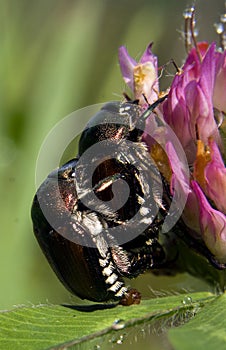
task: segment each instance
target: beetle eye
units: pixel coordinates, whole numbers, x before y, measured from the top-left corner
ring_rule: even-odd
[[[59,179],[70,179],[75,178],[75,167],[77,163],[77,159],[73,159],[71,160],[60,167],[57,172],[58,178]]]
[[[58,174],[58,178],[61,179],[70,179],[75,178],[75,172],[74,168],[69,168],[67,169],[62,171],[62,169],[59,169]]]

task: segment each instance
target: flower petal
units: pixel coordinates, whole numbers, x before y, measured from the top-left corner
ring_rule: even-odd
[[[119,49],[118,53],[119,61],[120,66],[123,78],[125,82],[130,88],[132,91],[134,87],[133,75],[134,69],[134,68],[137,64],[137,62],[128,54],[127,49],[123,46],[122,45]]]
[[[157,57],[153,54],[151,50],[152,44],[149,44],[143,55],[138,63],[134,59],[130,57],[125,47],[123,46],[119,48],[119,61],[121,69],[122,74],[125,82],[129,86],[132,91],[134,95],[134,99],[138,99],[140,101],[140,105],[146,108],[147,106],[146,99],[150,105],[152,103],[158,98],[159,87],[158,80],[158,76],[157,69],[158,71],[157,62]]]
[[[210,140],[209,143],[211,161],[207,165],[204,171],[205,181],[206,179],[206,184],[205,188],[207,196],[209,196],[214,202],[217,208],[226,214],[226,169],[222,159],[218,148],[216,143],[212,140]]]
[[[192,187],[195,193],[199,203],[200,221],[201,232],[203,240],[210,251],[220,263],[226,263],[226,218],[224,214],[212,208],[198,185],[195,181],[192,181]]]

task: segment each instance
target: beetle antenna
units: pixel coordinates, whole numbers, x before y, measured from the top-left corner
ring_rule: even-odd
[[[149,106],[141,116],[141,118],[142,118],[146,119],[155,108],[165,100],[168,96],[168,94],[165,94],[165,95],[159,98],[153,103],[150,105],[149,103]]]
[[[176,70],[176,71],[178,75],[181,71],[181,70],[178,66],[174,59],[172,58],[170,61]]]
[[[127,102],[131,102],[132,100],[130,96],[125,92],[123,92],[123,96],[126,100]]]
[[[142,95],[145,101],[148,105],[149,107],[150,105],[150,104],[145,94],[143,92]]]

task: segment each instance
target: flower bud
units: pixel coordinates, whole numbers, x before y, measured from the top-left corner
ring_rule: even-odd
[[[207,247],[210,251],[220,263],[226,263],[226,218],[224,214],[217,210],[213,209],[207,200],[205,196],[196,182],[192,180],[192,187],[195,193],[198,200],[199,205],[200,223],[202,238],[205,243]]]

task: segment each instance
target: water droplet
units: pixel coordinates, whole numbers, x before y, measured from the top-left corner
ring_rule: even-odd
[[[222,23],[226,23],[226,14],[222,14],[220,17],[220,19]]]
[[[117,341],[117,344],[122,344],[124,339],[123,335],[121,335]]]
[[[119,330],[124,328],[125,326],[124,320],[120,319],[116,319],[113,324],[112,327],[114,330]]]
[[[119,337],[113,336],[111,340],[112,343],[115,344],[119,344],[119,345],[123,343],[124,339],[124,335],[120,335]]]
[[[191,19],[193,15],[195,9],[193,8],[195,7],[192,7],[185,9],[183,13],[183,17],[186,19]]]
[[[215,23],[214,26],[217,33],[218,34],[222,34],[224,31],[224,27],[223,23]]]
[[[196,28],[194,28],[193,33],[195,37],[197,37],[199,33],[199,30]]]
[[[187,306],[192,304],[192,302],[193,302],[191,297],[189,296],[185,296],[183,300],[182,299],[182,304]]]

